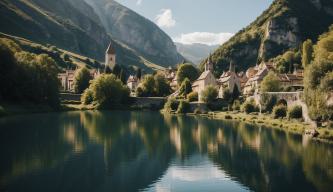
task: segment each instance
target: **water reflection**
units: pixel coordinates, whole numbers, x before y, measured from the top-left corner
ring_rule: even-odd
[[[0,161],[0,189],[6,191],[218,191],[222,190],[229,191],[333,191],[333,146],[325,143],[317,143],[293,134],[236,122],[226,122],[199,117],[161,115],[157,113],[145,112],[89,112],[77,112],[9,117],[0,119],[0,146],[2,157]]]

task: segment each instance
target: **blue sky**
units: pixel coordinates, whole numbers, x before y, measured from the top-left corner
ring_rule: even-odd
[[[117,0],[117,1],[135,11],[159,25],[168,35],[176,41],[188,44],[194,43],[217,44],[221,44],[229,38],[235,33],[246,26],[253,21],[266,9],[267,9],[273,0]]]

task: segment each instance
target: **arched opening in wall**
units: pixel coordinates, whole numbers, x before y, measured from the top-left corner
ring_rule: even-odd
[[[280,99],[277,103],[277,105],[283,105],[287,106],[288,104],[286,100],[284,99]]]

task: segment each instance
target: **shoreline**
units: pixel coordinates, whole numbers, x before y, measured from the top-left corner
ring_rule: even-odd
[[[230,111],[226,112],[216,111],[214,112],[209,112],[205,114],[198,114],[192,113],[182,114],[182,115],[197,116],[206,117],[218,120],[223,120],[236,121],[243,122],[255,125],[261,125],[266,127],[280,130],[300,135],[304,135],[306,130],[310,130],[312,129],[310,124],[294,119],[273,119],[270,115],[264,114],[247,114],[240,112]],[[17,115],[27,114],[46,113],[62,112],[96,110],[93,106],[80,105],[76,104],[62,104],[60,109],[58,110],[53,109],[48,106],[44,105],[33,105],[29,104],[25,105],[15,105],[5,104],[0,106],[4,107],[5,113],[0,114],[0,118]],[[322,127],[317,130],[319,134],[317,137],[311,137],[312,140],[323,142],[333,143],[333,129],[325,128]],[[142,111],[149,110],[144,108],[140,109],[128,107],[125,107],[120,110],[138,111]],[[176,115],[180,115],[173,112],[170,114]],[[162,109],[161,114],[165,113]],[[119,110],[118,108],[113,110]]]

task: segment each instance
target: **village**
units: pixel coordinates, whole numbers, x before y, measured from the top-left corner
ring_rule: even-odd
[[[190,101],[195,104],[208,102],[202,98],[202,92],[209,87],[214,87],[217,92],[216,99],[224,99],[226,93],[235,94],[235,92],[245,100],[253,99],[256,105],[260,105],[260,86],[265,77],[272,73],[276,74],[280,86],[280,90],[270,94],[276,95],[287,104],[291,100],[299,100],[298,96],[301,95],[304,88],[303,83],[304,74],[303,69],[298,69],[296,64],[292,73],[278,73],[278,72],[274,63],[268,62],[262,62],[253,67],[251,67],[245,71],[236,71],[235,63],[230,62],[229,70],[222,73],[220,77],[216,78],[214,74],[214,65],[209,57],[204,67],[204,71],[200,74],[198,78],[191,83],[191,91],[192,95],[198,95]],[[182,98],[180,91],[182,83],[177,76],[179,67],[185,64],[185,62],[175,67],[169,67],[163,71],[155,72],[161,74],[170,87],[170,94],[164,98]],[[94,69],[90,70],[90,75],[92,79],[95,79],[107,70],[107,68],[113,69],[116,65],[116,51],[110,43],[105,54],[105,60],[104,69]],[[74,88],[75,74],[78,69],[70,69],[58,74],[58,77],[61,83],[61,91],[67,93],[74,93]],[[132,74],[130,74],[127,79],[126,84],[132,97],[141,97],[136,93],[142,82],[142,77]],[[189,91],[184,95],[189,94]]]

